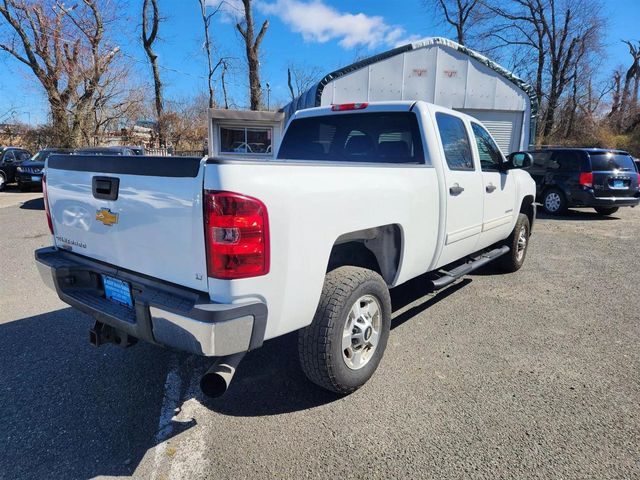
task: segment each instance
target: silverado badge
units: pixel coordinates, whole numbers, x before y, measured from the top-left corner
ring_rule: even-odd
[[[112,213],[110,209],[106,208],[102,208],[96,212],[96,219],[102,223],[107,226],[111,226],[118,223],[118,213]]]

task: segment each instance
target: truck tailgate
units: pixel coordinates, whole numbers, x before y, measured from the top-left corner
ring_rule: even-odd
[[[187,287],[203,291],[207,290],[206,256],[204,242],[202,195],[204,172],[204,162],[194,157],[148,157],[61,155],[53,155],[47,160],[46,177],[47,196],[52,219],[56,246],[128,270]]]

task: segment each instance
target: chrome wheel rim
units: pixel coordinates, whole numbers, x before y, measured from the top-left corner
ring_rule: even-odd
[[[524,256],[526,250],[527,244],[527,230],[525,226],[521,227],[517,242],[516,258],[519,263]]]
[[[379,302],[373,295],[364,295],[355,302],[348,313],[343,330],[342,345],[342,353],[343,359],[348,368],[355,370],[361,369],[370,361],[374,354],[379,342],[382,322],[382,310]]]
[[[0,188],[4,187],[5,179],[4,175],[0,174]]]
[[[545,198],[545,207],[550,211],[555,212],[559,210],[561,203],[561,199],[559,194],[554,192],[550,192]]]

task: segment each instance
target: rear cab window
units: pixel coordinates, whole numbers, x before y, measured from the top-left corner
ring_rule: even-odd
[[[294,119],[288,128],[282,142],[277,158],[291,160],[310,160],[334,162],[358,162],[412,164],[424,164],[424,155],[420,132],[415,113],[411,112],[373,112],[369,113],[339,114]]]
[[[636,172],[636,167],[632,158],[629,154],[607,152],[590,152],[589,154],[591,162],[592,171],[627,171]]]

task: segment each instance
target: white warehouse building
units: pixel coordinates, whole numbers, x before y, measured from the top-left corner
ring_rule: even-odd
[[[293,102],[283,108],[287,119],[297,110],[340,103],[404,100],[422,100],[469,114],[482,122],[491,133],[505,154],[509,152],[528,149],[535,139],[535,121],[538,104],[533,88],[507,70],[480,54],[450,40],[442,38],[427,38],[374,56],[330,73]]]

